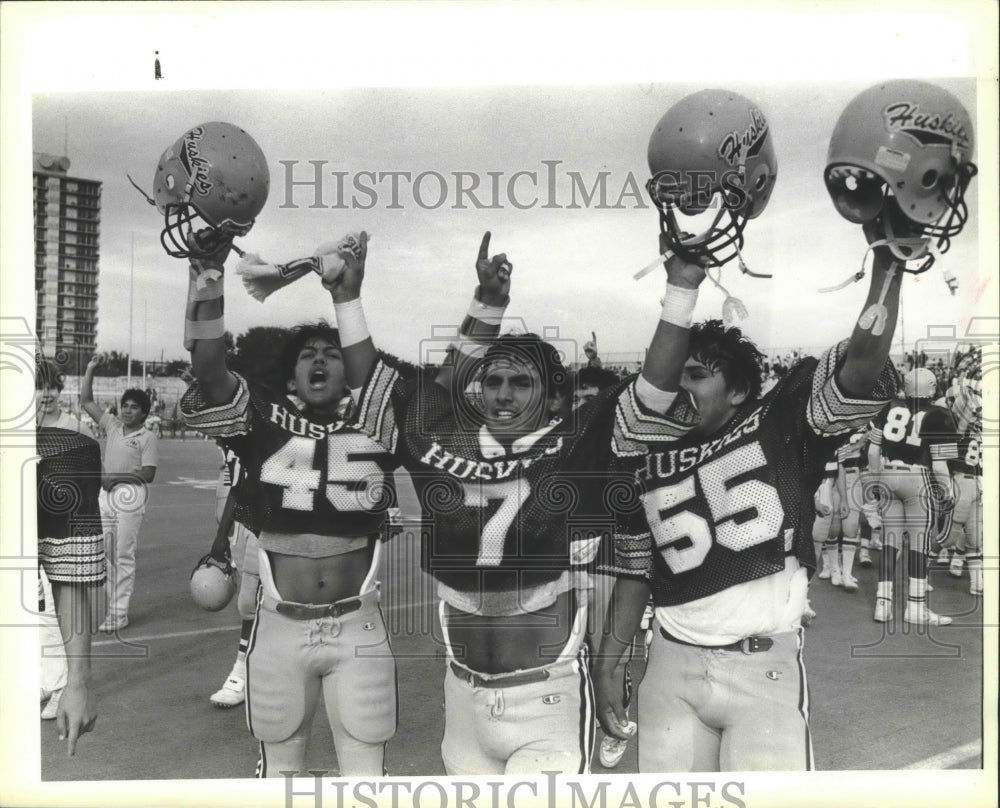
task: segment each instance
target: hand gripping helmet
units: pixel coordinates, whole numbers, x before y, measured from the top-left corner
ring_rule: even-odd
[[[237,584],[234,569],[228,561],[218,559],[209,554],[201,558],[191,574],[189,583],[191,595],[197,605],[208,611],[219,611],[227,606],[236,592]]]
[[[269,190],[269,172],[265,156],[253,138],[239,127],[223,122],[209,122],[190,129],[162,154],[154,178],[154,203],[166,221],[160,240],[168,254],[174,257],[200,257],[215,251],[226,241],[249,232],[266,201]]]
[[[842,112],[830,140],[825,172],[826,185],[838,212],[852,223],[866,223],[886,211],[887,235],[892,248],[891,221],[906,223],[916,239],[899,239],[894,253],[899,260],[929,259],[913,272],[929,269],[934,257],[926,254],[931,240],[936,240],[936,249],[944,253],[969,218],[964,196],[977,167],[971,162],[974,144],[974,127],[968,112],[954,96],[936,85],[910,79],[883,82],[857,95]]]
[[[660,214],[661,229],[671,250],[686,260],[707,259],[708,266],[720,266],[738,255],[743,245],[743,230],[747,220],[759,216],[766,206],[776,181],[777,164],[770,127],[761,110],[744,96],[726,90],[704,90],[687,96],[668,109],[654,129],[648,147],[648,163],[652,177],[647,184],[647,189]],[[702,213],[717,204],[719,210],[711,224],[704,232],[694,235],[685,234],[675,212],[687,215]]]
[[[937,388],[937,381],[932,371],[926,368],[914,368],[904,374],[903,381],[904,395],[908,398],[933,398]]]

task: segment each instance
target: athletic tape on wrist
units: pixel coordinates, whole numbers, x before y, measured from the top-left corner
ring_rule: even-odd
[[[483,303],[477,300],[473,299],[467,312],[469,316],[486,324],[499,327],[501,323],[507,306],[491,306]]]
[[[636,396],[642,404],[654,412],[665,413],[671,406],[677,395],[677,391],[663,391],[651,384],[641,373],[636,380],[635,385]]]
[[[224,288],[221,279],[218,281],[200,283],[193,277],[189,280],[188,299],[189,302],[198,302],[217,299],[223,296]]]
[[[663,301],[660,319],[667,323],[683,328],[690,328],[698,295],[698,289],[688,289],[675,286],[668,283]]]
[[[189,340],[199,340],[218,339],[223,337],[225,332],[224,318],[219,317],[211,320],[185,321],[185,343]]]
[[[357,298],[353,300],[334,304],[336,320],[342,349],[365,341],[371,337],[365,319],[361,298]]]

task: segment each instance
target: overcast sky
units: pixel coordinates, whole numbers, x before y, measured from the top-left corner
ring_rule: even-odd
[[[767,210],[748,226],[745,256],[752,269],[775,275],[768,281],[746,278],[727,265],[722,281],[751,311],[745,328],[764,348],[820,348],[849,333],[866,291],[861,283],[825,296],[816,292],[857,272],[866,247],[859,228],[838,218],[821,180],[829,136],[841,108],[859,91],[889,76],[939,80],[978,115],[976,156],[982,170],[971,191],[972,221],[937,267],[904,287],[905,332],[909,346],[931,324],[964,328],[975,311],[996,317],[997,8],[995,1],[699,3],[246,3],[0,3],[0,116],[3,120],[0,221],[0,283],[3,473],[5,557],[12,558],[28,530],[8,503],[31,488],[31,352],[17,341],[34,331],[31,150],[69,153],[72,174],[103,181],[98,348],[128,350],[129,284],[134,236],[133,351],[139,358],[180,357],[187,268],[159,248],[160,218],[125,180],[128,172],[149,191],[158,156],[188,128],[211,119],[237,123],[255,136],[268,157],[273,191],[253,231],[239,243],[273,261],[290,260],[357,228],[372,231],[365,296],[369,323],[378,344],[410,359],[434,327],[458,324],[473,288],[473,260],[484,229],[515,263],[512,318],[580,343],[596,330],[602,353],[642,352],[656,323],[663,280],[658,272],[636,283],[631,275],[656,256],[658,221],[652,209],[567,209],[567,176],[575,170],[589,186],[605,170],[611,196],[633,175],[644,183],[648,137],[664,110],[690,91],[719,86],[752,97],[771,122],[779,164],[777,185]],[[283,161],[325,160],[329,171],[438,172],[455,192],[454,172],[467,172],[485,183],[495,171],[505,185],[519,171],[544,173],[547,161],[558,161],[557,204],[524,210],[507,203],[494,210],[420,207],[406,190],[393,210],[383,184],[371,210],[285,207]],[[988,771],[913,772],[846,778],[836,772],[772,777],[743,774],[754,804],[842,805],[853,798],[886,805],[935,803],[974,804],[976,789],[995,785]],[[227,280],[227,325],[237,333],[257,323],[287,325],[333,313],[312,276],[258,304],[243,292],[232,262]],[[41,793],[33,701],[6,698],[4,784]],[[280,801],[284,784],[245,781],[157,784],[155,799],[187,804],[256,804],[264,792]],[[107,805],[129,785],[101,782],[92,790],[67,782],[18,804],[46,804],[65,802]],[[724,297],[706,282],[696,315],[719,315]],[[19,663],[11,674],[26,695],[36,688],[32,665]],[[22,630],[22,649],[2,656],[23,661],[37,656],[37,637]],[[5,614],[22,616],[15,587],[3,586]],[[945,266],[959,275],[960,295],[950,297],[940,274]],[[153,798],[146,787],[121,799],[136,806]],[[987,535],[996,537],[996,508],[987,508]],[[153,57],[158,49],[165,79],[153,81]],[[995,724],[990,721],[985,760],[995,748]],[[26,442],[8,428],[25,419]],[[532,201],[523,175],[515,185]]]
[[[658,218],[645,197],[647,143],[658,118],[686,93],[722,86],[751,98],[768,117],[778,158],[778,181],[767,210],[747,227],[744,256],[752,270],[774,274],[770,281],[741,276],[734,262],[722,271],[722,283],[750,309],[745,328],[764,348],[818,350],[848,333],[867,291],[867,280],[833,294],[817,292],[857,272],[866,249],[862,233],[837,215],[821,180],[830,134],[841,110],[855,94],[888,75],[883,70],[839,80],[799,75],[793,66],[766,80],[749,80],[738,59],[729,74],[666,82],[653,61],[649,65],[650,81],[519,86],[524,77],[488,87],[305,87],[305,71],[293,72],[282,86],[259,89],[201,89],[208,74],[186,42],[157,38],[164,79],[158,83],[132,76],[112,91],[75,87],[69,92],[34,92],[31,96],[31,147],[70,157],[70,174],[103,181],[98,349],[131,351],[141,359],[184,357],[181,336],[187,271],[184,263],[165,255],[158,240],[163,218],[127,183],[126,172],[150,192],[158,156],[187,129],[204,121],[227,121],[245,128],[263,148],[271,173],[271,194],[252,232],[237,243],[275,263],[310,254],[318,244],[363,228],[372,233],[364,298],[372,332],[378,345],[413,360],[433,327],[458,324],[474,285],[473,263],[483,230],[493,231],[492,251],[505,251],[516,267],[509,316],[527,328],[583,344],[594,330],[602,353],[642,352],[655,326],[663,282],[662,271],[635,282],[632,275],[656,256]],[[932,325],[956,325],[962,333],[980,289],[976,212],[937,268],[904,286],[904,338],[908,347]],[[228,262],[226,327],[237,334],[256,324],[285,325],[332,315],[332,306],[313,275],[259,303],[247,296],[235,272],[236,256]],[[977,87],[974,78],[940,77],[975,116]],[[706,282],[696,315],[719,316],[725,295]],[[315,190],[287,184],[315,177],[312,161],[322,161],[323,207],[314,207]],[[585,202],[579,192],[604,178],[607,203]],[[941,275],[946,266],[960,276],[960,294],[950,296]],[[153,77],[151,48],[140,62],[144,79]],[[968,197],[974,212],[980,195],[977,181]],[[408,172],[394,180],[366,173]],[[454,80],[462,79],[462,63],[456,60]],[[460,185],[477,189],[462,197]]]

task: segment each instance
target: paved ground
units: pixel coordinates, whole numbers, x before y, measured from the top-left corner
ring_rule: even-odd
[[[195,606],[188,595],[187,580],[194,562],[207,550],[214,532],[214,483],[219,455],[212,442],[163,440],[160,467],[140,539],[137,583],[129,626],[118,639],[103,639],[96,644],[94,672],[101,712],[97,731],[82,738],[76,758],[68,758],[51,722],[41,722],[41,780],[142,780],[252,777],[257,753],[256,744],[246,731],[242,709],[222,710],[211,707],[207,697],[221,684],[235,657],[239,622],[234,605],[222,613],[206,613]],[[983,688],[982,613],[967,592],[968,579],[956,580],[940,569],[932,573],[934,609],[955,616],[954,626],[919,632],[907,626],[882,626],[871,621],[875,582],[873,570],[859,570],[860,591],[850,595],[819,580],[812,585],[811,601],[819,616],[807,632],[806,651],[813,707],[812,724],[817,767],[826,770],[875,770],[917,768],[981,768]],[[384,576],[385,604],[399,670],[400,718],[398,733],[388,746],[387,766],[394,775],[442,775],[439,746],[443,724],[442,693],[443,663],[429,632],[435,624],[432,591],[413,571],[416,561],[415,546],[396,539],[391,544],[390,567]],[[317,719],[307,763],[313,768],[337,771],[326,722]],[[635,771],[634,743],[617,771]]]

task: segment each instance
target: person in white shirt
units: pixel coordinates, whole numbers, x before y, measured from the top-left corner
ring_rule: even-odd
[[[154,481],[157,464],[157,437],[144,425],[150,410],[149,397],[143,390],[129,389],[122,394],[118,416],[102,412],[93,398],[93,378],[100,359],[95,355],[87,365],[81,385],[81,407],[95,420],[106,435],[100,503],[108,561],[108,614],[100,630],[109,632],[118,631],[128,625],[128,612],[135,581],[135,562],[138,537],[148,498],[148,485]]]

